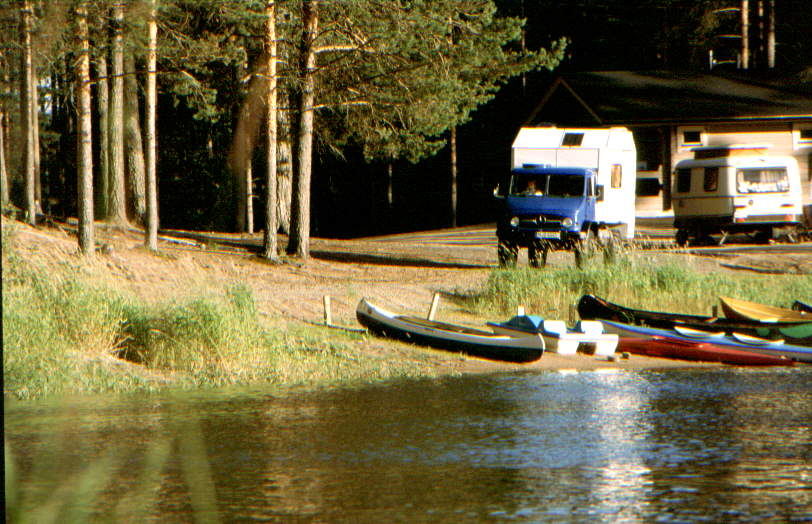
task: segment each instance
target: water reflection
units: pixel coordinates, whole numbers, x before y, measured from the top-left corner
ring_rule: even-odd
[[[223,391],[212,394],[137,398],[96,398],[58,404],[6,403],[6,433],[19,473],[24,500],[31,505],[115,450],[109,481],[94,509],[98,517],[127,513],[117,506],[144,481],[150,458],[167,454],[151,492],[156,500],[150,511],[152,521],[189,521],[192,515],[218,517],[221,521],[430,522],[567,520],[572,521],[798,520],[812,516],[811,366],[792,370],[716,370],[591,373],[536,373],[404,382],[320,391],[303,390],[276,395],[262,390]]]

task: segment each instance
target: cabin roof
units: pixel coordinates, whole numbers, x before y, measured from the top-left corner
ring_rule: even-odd
[[[812,86],[777,80],[769,81],[715,74],[685,73],[666,71],[640,72],[624,71],[570,73],[556,78],[547,90],[524,125],[538,125],[548,121],[559,125],[651,125],[701,123],[719,121],[761,120],[793,120],[812,121]]]

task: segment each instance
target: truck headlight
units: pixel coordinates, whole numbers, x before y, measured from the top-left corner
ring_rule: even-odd
[[[562,224],[565,227],[570,227],[573,225],[573,221],[571,218],[567,217],[563,219]]]
[[[509,223],[513,228],[518,227],[518,226],[520,222],[519,218],[514,216],[514,217],[511,218]]]

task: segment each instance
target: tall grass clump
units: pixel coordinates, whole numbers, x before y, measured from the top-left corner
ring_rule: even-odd
[[[512,314],[521,305],[530,313],[549,317],[566,318],[583,294],[593,294],[630,307],[700,314],[709,313],[721,294],[786,307],[796,298],[812,296],[812,275],[762,275],[758,274],[709,272],[699,270],[685,260],[661,260],[653,257],[623,256],[608,264],[592,263],[577,267],[497,269],[493,271],[481,290],[470,298],[470,306],[482,313]]]
[[[141,306],[128,308],[124,330],[126,337],[122,353],[125,358],[145,365],[150,368],[189,374],[196,383],[217,385],[254,380],[267,371],[267,346],[264,341],[267,334],[259,322],[255,303],[251,290],[242,284],[228,287],[224,295],[192,298],[185,303],[149,308]]]
[[[150,391],[169,388],[200,388],[263,382],[282,385],[317,384],[385,379],[400,376],[430,376],[432,367],[409,360],[383,359],[364,352],[359,335],[288,323],[278,318],[261,318],[252,292],[245,284],[228,285],[222,293],[212,293],[166,304],[149,304],[99,284],[107,279],[97,278],[104,269],[77,257],[64,262],[47,264],[22,259],[15,251],[11,233],[3,226],[3,353],[4,395],[23,399],[71,393]]]
[[[124,301],[110,292],[91,285],[79,270],[64,263],[55,270],[31,261],[24,261],[17,255],[4,229],[2,294],[3,316],[3,362],[5,391],[21,398],[67,392],[77,387],[82,390],[95,388],[89,381],[109,385],[115,373],[108,373],[102,363],[114,353],[119,340],[119,328],[124,308]]]

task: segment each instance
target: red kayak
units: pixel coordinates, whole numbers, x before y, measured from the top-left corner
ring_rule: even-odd
[[[768,355],[725,347],[706,342],[698,342],[679,340],[659,336],[655,336],[649,339],[621,337],[618,344],[618,352],[624,352],[655,357],[685,360],[711,362],[718,362],[726,364],[746,366],[788,366],[793,365],[794,361],[781,356]]]

